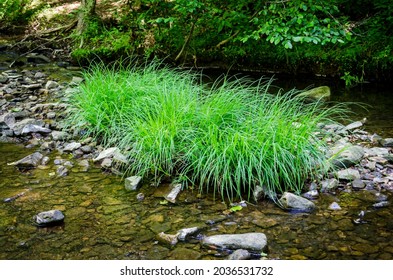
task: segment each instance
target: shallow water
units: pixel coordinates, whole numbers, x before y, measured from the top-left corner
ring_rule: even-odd
[[[88,172],[81,171],[76,164],[68,176],[59,178],[54,175],[55,166],[22,172],[15,167],[6,164],[31,153],[33,151],[14,144],[0,144],[0,259],[190,259],[223,259],[227,253],[202,247],[198,238],[187,242],[181,242],[172,247],[159,243],[156,239],[156,235],[161,232],[172,234],[183,228],[198,226],[204,227],[202,235],[229,233],[262,232],[266,234],[268,239],[268,259],[393,259],[393,206],[376,210],[371,207],[378,198],[373,191],[363,191],[341,194],[336,197],[325,194],[315,201],[318,210],[312,213],[289,213],[264,200],[257,205],[251,205],[227,216],[223,212],[231,206],[206,196],[199,197],[197,192],[190,190],[181,193],[177,204],[162,204],[166,185],[157,188],[145,185],[137,192],[130,192],[125,190],[123,181],[120,177],[102,172],[100,169],[92,167]],[[33,216],[40,212],[59,208],[65,215],[65,221],[62,225],[45,228],[36,227],[33,222]],[[337,201],[343,209],[339,211],[326,210],[331,201]],[[368,223],[358,224],[353,223],[362,209],[366,212],[364,220]],[[20,197],[11,202],[3,202],[4,199],[22,193]],[[208,225],[206,221],[227,218],[213,225]],[[52,162],[56,157],[69,158],[66,154],[60,155],[50,154]],[[140,192],[145,194],[145,199],[139,202],[136,196]],[[391,194],[385,192],[389,200],[392,200]]]

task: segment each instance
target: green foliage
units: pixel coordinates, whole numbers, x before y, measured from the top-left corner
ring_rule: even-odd
[[[0,0],[0,21],[1,25],[8,26],[15,23],[26,23],[29,19],[36,11],[33,9],[28,9],[28,6],[31,4],[32,0]]]
[[[67,121],[69,126],[85,129],[105,146],[115,145],[128,153],[129,163],[128,172],[145,176],[152,176],[158,182],[162,176],[174,176],[185,183],[199,186],[201,192],[212,190],[225,198],[245,197],[250,200],[255,185],[263,185],[273,194],[289,190],[299,193],[306,179],[312,178],[315,173],[328,171],[323,147],[327,144],[319,136],[318,123],[327,121],[340,110],[336,106],[326,110],[320,102],[304,103],[295,90],[273,96],[267,93],[270,87],[271,80],[259,80],[257,84],[241,79],[230,81],[225,77],[208,87],[199,83],[200,75],[172,70],[155,63],[148,63],[143,67],[106,67],[102,65],[94,65],[90,71],[85,73],[85,83],[81,85],[79,92],[71,97],[71,108]]]

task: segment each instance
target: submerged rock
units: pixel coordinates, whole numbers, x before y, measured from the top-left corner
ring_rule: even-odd
[[[61,223],[64,219],[65,218],[63,213],[59,210],[52,210],[48,211],[42,212],[34,216],[35,223],[39,226],[47,226],[59,223]]]
[[[288,192],[285,192],[279,200],[280,203],[284,209],[291,210],[299,211],[303,212],[307,212],[311,211],[315,209],[315,204],[307,199]]]
[[[173,186],[171,190],[164,198],[168,201],[172,203],[175,203],[176,201],[176,199],[182,188],[182,186],[181,184],[177,184]]]
[[[37,167],[40,163],[43,156],[41,153],[37,152],[34,153],[19,160],[15,162],[9,163],[7,164],[10,165],[14,165],[18,167],[19,168],[32,168]]]
[[[327,86],[320,86],[304,92],[300,94],[299,95],[299,96],[306,97],[312,99],[317,100],[321,99],[326,100],[330,98],[331,94],[330,88]]]
[[[235,250],[232,254],[229,255],[227,259],[230,260],[247,260],[251,259],[252,255],[247,250],[241,249],[237,249],[239,250]]]
[[[210,236],[206,237],[201,241],[204,246],[209,246],[218,247],[224,249],[243,249],[253,251],[261,252],[266,248],[267,244],[267,238],[265,234],[261,233],[245,233],[241,234],[227,234]]]
[[[195,235],[199,233],[201,229],[197,227],[193,227],[191,228],[185,228],[178,231],[177,236],[178,234],[177,238],[181,241],[184,241],[191,236]]]

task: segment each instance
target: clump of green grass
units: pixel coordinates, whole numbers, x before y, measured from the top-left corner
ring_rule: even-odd
[[[223,199],[245,198],[250,199],[254,188],[258,185],[262,185],[270,196],[286,191],[301,192],[306,179],[310,179],[317,174],[322,174],[329,169],[325,151],[326,144],[321,136],[318,124],[322,122],[330,122],[335,114],[342,112],[342,107],[327,107],[321,102],[306,103],[304,99],[298,96],[296,90],[272,95],[268,93],[272,80],[260,80],[254,84],[241,78],[230,82],[225,78],[209,87],[202,85],[198,75],[166,68],[156,63],[148,63],[143,67],[113,68],[97,65],[85,74],[85,82],[71,99],[70,125],[82,127],[106,146],[115,145],[128,152],[129,159],[128,172],[159,180],[163,176],[173,176],[199,187],[201,191],[211,191],[220,194]]]

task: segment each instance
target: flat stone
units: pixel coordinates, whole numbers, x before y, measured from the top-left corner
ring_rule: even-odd
[[[322,191],[330,191],[335,190],[338,186],[339,185],[339,181],[337,179],[333,178],[329,179],[328,179],[321,181],[321,187]]]
[[[350,167],[360,162],[364,155],[364,149],[360,146],[353,145],[349,144],[345,145],[340,145],[334,146],[331,150],[331,154],[334,158],[332,161],[333,165],[337,167],[346,168]]]
[[[235,250],[232,254],[229,255],[227,259],[230,260],[246,260],[251,259],[251,254],[247,250],[241,249],[237,249],[239,250]]]
[[[40,163],[43,156],[41,153],[37,152],[34,153],[19,160],[15,162],[9,163],[7,164],[10,165],[14,165],[18,167],[19,168],[32,168],[37,167]]]
[[[120,152],[119,148],[115,147],[111,147],[111,148],[106,149],[101,152],[100,153],[97,157],[93,159],[93,162],[95,162],[105,159],[103,158],[108,158],[113,157],[116,153],[120,153]]]
[[[386,139],[381,139],[380,142],[381,145],[385,147],[393,147],[393,138],[384,138]]]
[[[26,124],[28,125],[24,126],[21,132],[22,136],[23,135],[34,133],[50,133],[51,131],[51,129],[43,127],[38,125],[32,124]]]
[[[190,228],[185,228],[178,231],[178,233],[177,237],[180,241],[184,241],[191,236],[195,235],[201,231],[202,230],[198,227],[194,227]]]
[[[51,135],[53,140],[58,141],[65,140],[69,138],[70,136],[69,134],[63,131],[52,131]]]
[[[175,203],[176,201],[176,199],[182,188],[182,184],[177,184],[175,185],[174,185],[170,192],[164,197],[166,200],[172,203]]]
[[[210,236],[206,237],[202,240],[202,244],[206,246],[212,246],[221,248],[232,249],[243,249],[252,251],[261,252],[266,248],[267,242],[267,238],[265,234],[261,233],[245,233],[241,234],[227,234]]]
[[[331,210],[341,210],[341,209],[340,205],[336,202],[332,202],[329,206],[328,209]]]
[[[354,179],[352,182],[352,188],[357,189],[364,189],[366,185],[364,181],[363,183],[363,180],[356,178],[358,179]]]
[[[47,81],[46,86],[45,84],[45,89],[52,89],[58,87],[59,85],[57,82],[53,81]]]

